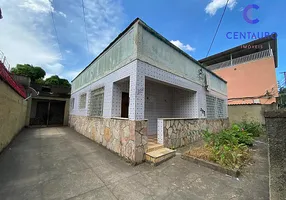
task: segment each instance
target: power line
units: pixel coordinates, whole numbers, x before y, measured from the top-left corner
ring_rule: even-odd
[[[211,49],[215,39],[219,29],[223,18],[226,11],[229,0],[227,0],[224,10],[218,25],[214,36],[208,51],[206,56],[207,58]]]
[[[50,11],[51,14],[53,25],[56,37],[58,46],[61,56],[62,60],[63,59],[63,55],[60,47],[58,35],[57,30],[55,24],[55,22],[53,12],[52,6],[51,7],[51,13]],[[52,5],[52,1],[50,1],[51,5]]]
[[[84,0],[82,0],[82,6],[83,16],[85,28],[86,41],[87,47],[88,53],[89,51],[89,44],[88,40],[87,29],[85,15],[85,11]]]

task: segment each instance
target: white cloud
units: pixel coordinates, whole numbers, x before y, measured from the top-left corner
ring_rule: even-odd
[[[65,73],[64,77],[69,80],[73,80],[82,70],[78,70],[74,71],[69,71],[65,72]]]
[[[30,10],[39,13],[48,13],[52,11],[54,11],[54,7],[53,9],[51,2],[53,1],[47,0],[23,0],[22,4],[19,5],[19,7],[26,8],[28,10]]]
[[[192,52],[196,50],[193,46],[192,48],[189,44],[186,44],[186,45],[181,42],[182,41],[177,40],[173,41],[175,40],[171,40],[170,42],[179,48],[185,51],[189,51]]]
[[[67,18],[67,15],[64,13],[60,11],[59,10],[58,14],[65,18]]]
[[[86,14],[86,18],[88,37],[90,43],[89,47],[91,53],[95,56],[97,55],[118,35],[120,31],[119,27],[121,26],[123,15],[123,8],[119,0],[112,1],[108,0],[95,1],[93,0],[86,0],[85,2]]]
[[[212,16],[215,15],[218,9],[226,7],[225,6],[227,1],[225,0],[211,0],[211,2],[206,6],[205,11],[208,14]],[[229,0],[228,5],[227,5],[230,10],[231,10],[236,6],[237,2],[237,0]]]
[[[4,18],[0,20],[1,31],[0,32],[0,50],[4,52],[12,67],[19,63],[20,64],[26,63],[42,67],[46,70],[47,76],[56,74],[71,79],[75,77],[80,72],[79,68],[85,67],[82,63],[87,63],[87,59],[91,59],[97,55],[117,36],[121,29],[124,17],[122,4],[120,0],[100,0],[96,1],[92,0],[85,0],[85,6],[87,31],[90,51],[86,52],[86,42],[82,8],[78,2],[73,0],[57,1],[59,4],[63,4],[64,10],[57,10],[58,7],[53,7],[53,0],[0,0],[2,12]],[[55,13],[54,17],[59,40],[59,45],[58,45],[50,13],[51,12]],[[60,17],[64,18],[68,16],[68,20],[61,20]],[[58,46],[62,49],[62,57]],[[88,53],[88,56],[81,54]]]
[[[51,74],[55,75],[59,75],[60,74],[64,71],[64,67],[63,65],[59,63],[54,63],[56,64],[48,64],[44,66],[45,71],[46,71]]]
[[[1,7],[4,17],[1,21],[0,42],[0,50],[2,50],[8,59],[12,67],[19,63],[26,63],[41,66],[60,62],[60,56],[53,34],[51,27],[50,29],[51,23],[50,15],[47,15],[48,10],[52,10],[48,0],[8,0],[10,1],[0,0]]]

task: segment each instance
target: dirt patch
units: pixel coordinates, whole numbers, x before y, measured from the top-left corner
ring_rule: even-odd
[[[197,147],[192,148],[191,150],[186,152],[185,154],[190,156],[195,157],[197,158],[206,160],[211,161],[211,150],[204,145],[203,146]]]

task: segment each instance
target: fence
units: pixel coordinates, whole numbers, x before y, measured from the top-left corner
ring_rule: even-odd
[[[24,98],[27,98],[26,93],[24,88],[16,82],[15,81],[8,70],[9,68],[10,70],[10,66],[3,52],[0,51],[0,78],[11,86],[18,94]]]
[[[265,50],[260,52],[259,52],[244,56],[234,59],[233,59],[223,62],[208,66],[207,68],[211,70],[215,70],[217,69],[229,67],[251,61],[260,59],[265,57],[269,57],[273,56],[273,54],[272,50]]]

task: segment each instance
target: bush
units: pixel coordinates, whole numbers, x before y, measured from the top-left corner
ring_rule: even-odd
[[[248,122],[245,119],[244,121],[238,124],[237,125],[241,128],[245,130],[246,132],[250,133],[255,137],[259,137],[264,131],[264,130],[262,126],[259,122],[252,121]]]
[[[203,137],[206,143],[207,143],[206,147],[210,149],[211,153],[210,159],[218,163],[223,166],[230,168],[238,168],[243,165],[245,161],[249,159],[249,153],[248,146],[253,145],[253,135],[247,132],[241,128],[237,125],[233,125],[230,129],[224,130],[216,134],[213,134],[207,131],[204,133]]]

